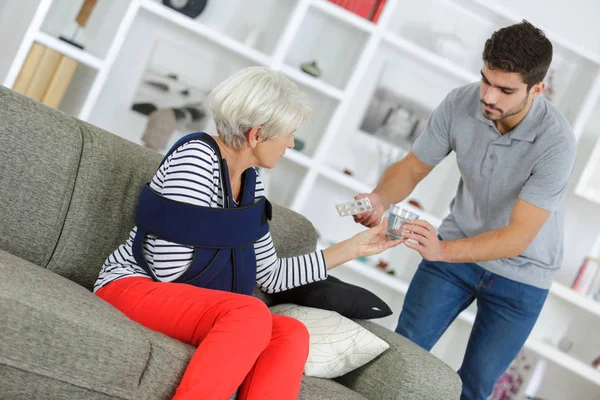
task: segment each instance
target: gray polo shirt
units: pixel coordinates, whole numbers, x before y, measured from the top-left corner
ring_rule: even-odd
[[[432,114],[427,129],[414,144],[413,152],[422,162],[435,166],[453,150],[456,154],[461,176],[456,194],[450,205],[450,213],[443,221],[438,233],[445,241],[471,237],[508,225],[513,205],[518,198],[551,212],[550,216],[528,248],[520,256],[477,263],[484,269],[509,279],[546,289],[550,287],[554,275],[561,265],[563,258],[563,228],[564,198],[574,169],[576,158],[576,141],[567,120],[551,103],[542,96],[536,97],[528,113],[518,126],[504,136],[496,129],[494,123],[483,116],[480,103],[479,84],[475,83],[453,90]]]

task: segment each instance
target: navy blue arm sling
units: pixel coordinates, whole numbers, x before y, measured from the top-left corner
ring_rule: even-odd
[[[253,244],[270,230],[268,222],[271,218],[271,205],[264,196],[255,202],[256,171],[252,168],[247,169],[242,176],[241,198],[237,208],[232,196],[227,163],[222,157],[217,144],[211,136],[202,132],[187,135],[174,144],[162,160],[161,165],[178,147],[191,140],[200,140],[212,147],[217,155],[219,162],[224,208],[198,206],[165,198],[155,191],[147,184],[143,187],[136,211],[135,223],[137,227],[137,232],[133,242],[133,255],[138,265],[156,281],[160,281],[147,263],[143,253],[144,237],[149,234],[174,243],[193,247],[193,256],[190,266],[173,282],[184,283],[206,288],[252,295],[256,277],[256,257]]]

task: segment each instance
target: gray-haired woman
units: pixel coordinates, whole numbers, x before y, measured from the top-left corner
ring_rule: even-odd
[[[298,257],[278,258],[268,228],[270,206],[264,195],[264,187],[254,167],[274,168],[288,148],[293,148],[295,129],[311,115],[310,106],[294,84],[281,74],[264,67],[250,67],[240,71],[221,83],[210,93],[209,102],[219,135],[194,134],[176,144],[166,156],[150,183],[143,189],[136,217],[136,224],[127,241],[107,258],[95,286],[95,293],[139,323],[197,347],[175,394],[176,399],[227,399],[239,388],[239,399],[296,399],[299,392],[303,368],[308,354],[308,333],[302,323],[290,318],[271,314],[265,304],[250,295],[255,284],[269,294],[327,278],[327,271],[354,258],[376,254],[401,243],[386,238],[384,224],[364,231],[327,249]]]

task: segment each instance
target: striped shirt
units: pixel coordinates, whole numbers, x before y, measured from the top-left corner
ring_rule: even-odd
[[[197,140],[192,140],[183,144],[170,155],[160,167],[150,182],[150,187],[166,198],[199,206],[223,207],[223,200],[218,159],[214,150],[204,142]],[[285,258],[278,258],[269,232],[254,244],[257,264],[257,271],[256,283],[261,290],[268,293],[275,293],[327,278],[327,271],[323,253],[319,251],[301,256]],[[161,239],[148,234],[144,240],[143,252],[149,266],[160,281],[170,282],[182,275],[190,264],[193,256],[193,248]],[[134,226],[125,243],[119,246],[105,261],[99,276],[94,285],[94,292],[103,286],[120,278],[136,276],[150,277],[136,262],[132,254],[132,246],[137,230]],[[264,185],[257,173],[255,200],[264,196]]]

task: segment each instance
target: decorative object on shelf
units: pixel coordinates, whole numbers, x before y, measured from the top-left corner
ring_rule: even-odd
[[[397,81],[396,75],[403,71],[402,66],[386,63],[381,70],[376,89],[371,99],[361,123],[360,130],[374,135],[389,143],[396,145],[408,151],[418,136],[425,130],[427,122],[431,113],[429,109],[402,95],[394,87]]]
[[[356,259],[356,261],[360,261],[359,262],[367,264],[368,262],[368,258],[366,257],[360,257]]]
[[[145,130],[141,140],[145,147],[158,151],[164,150],[166,148],[174,130],[176,130],[177,122],[174,109],[156,109],[149,114]]]
[[[535,400],[544,400],[536,395],[538,393],[544,379],[546,373],[547,367],[547,361],[542,358],[536,357],[537,359],[534,366],[530,371],[531,371],[526,381],[527,383],[523,391],[523,395],[528,399]]]
[[[305,145],[304,141],[298,138],[294,138],[294,145],[293,149],[297,151],[301,151],[304,149]]]
[[[595,369],[600,371],[600,356],[597,357],[597,358],[593,360],[592,365]]]
[[[413,199],[409,199],[408,202],[408,203],[416,208],[423,210],[423,208],[419,202],[417,200]]]
[[[352,171],[351,171],[348,169],[344,169],[343,172],[346,175],[351,176],[353,175]]]
[[[76,47],[80,49],[84,49],[84,45],[76,41],[77,36],[82,28],[85,28],[94,8],[96,7],[97,0],[84,0],[75,19],[76,23],[76,28],[70,38],[64,35],[60,35],[59,39]]]
[[[559,340],[558,345],[558,349],[566,353],[567,353],[571,350],[573,346],[573,343],[568,337],[564,336]]]
[[[131,110],[149,117],[143,134],[142,141],[146,146],[160,152],[166,148],[172,136],[177,133],[183,134],[195,131],[205,131],[210,120],[210,113],[205,103],[205,99],[214,81],[208,76],[198,76],[194,74],[193,65],[202,62],[206,62],[180,49],[174,43],[158,40],[148,61],[143,75],[135,94]]]
[[[396,271],[393,269],[389,269],[385,272],[388,274],[392,276],[396,276]]]
[[[320,77],[322,73],[320,69],[317,64],[316,60],[314,60],[309,62],[301,64],[301,70],[306,73],[314,77]]]
[[[506,371],[499,378],[494,387],[492,394],[487,400],[516,400],[523,397],[518,395],[521,390],[523,385],[527,380],[531,374],[532,368],[531,369],[533,359],[526,350],[521,350]]]
[[[552,102],[554,98],[555,90],[555,72],[554,68],[550,68],[548,71],[544,81],[546,83],[546,87],[543,93],[546,98],[550,101]]]
[[[59,107],[64,96],[74,75],[78,65],[76,61],[54,50],[34,42],[27,56],[19,74],[11,90],[13,90],[43,103],[55,109]]]
[[[435,33],[434,45],[436,53],[445,58],[459,65],[466,65],[469,55],[469,50],[465,42],[455,33]]]
[[[388,268],[389,264],[389,263],[384,260],[381,260],[375,265],[379,268],[384,270]]]
[[[168,7],[173,9],[189,17],[194,19],[198,17],[204,10],[207,4],[207,0],[162,0],[163,4]]]
[[[376,23],[378,20],[385,5],[386,0],[366,0],[358,1],[336,0],[328,0],[331,2],[353,13],[371,21]]]

